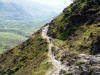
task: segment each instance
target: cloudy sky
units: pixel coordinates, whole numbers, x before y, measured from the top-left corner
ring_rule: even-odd
[[[59,6],[58,5],[64,6],[65,4],[68,5],[71,3],[71,0],[0,0],[0,1],[9,2],[13,2],[11,1],[16,2],[25,2],[29,1],[30,2],[31,1],[41,3],[43,4],[53,6],[51,5],[55,6]]]
[[[60,7],[68,5],[71,3],[71,0],[33,0],[31,1],[37,2],[48,5],[53,6],[62,6]]]
[[[58,14],[60,14],[63,10],[64,8],[71,4],[71,0],[0,0],[0,1],[7,2],[14,2],[20,5],[24,8],[26,9],[30,9],[31,11],[30,7],[31,8],[38,4],[38,6],[42,7],[41,6],[43,7],[44,5],[44,8],[47,8],[51,10],[50,11],[53,11],[57,13]],[[49,7],[50,8],[48,8],[48,7]],[[40,7],[40,9],[41,9],[41,8]],[[49,11],[49,10],[48,10],[48,11]]]
[[[9,2],[14,2],[23,4],[26,3],[30,4],[28,3],[32,4],[33,2],[33,5],[35,1],[36,2],[42,4],[47,5],[54,8],[59,8],[60,9],[64,8],[70,4],[71,2],[71,0],[0,0],[0,1]]]
[[[47,5],[53,8],[58,12],[61,12],[66,6],[70,5],[71,1],[72,0],[31,0],[34,2],[40,3],[46,5]]]

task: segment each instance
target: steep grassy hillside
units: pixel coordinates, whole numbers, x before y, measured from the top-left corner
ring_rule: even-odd
[[[100,74],[100,40],[100,1],[98,0],[77,0],[68,7],[64,9],[63,13],[58,16],[48,24],[51,26],[49,28],[48,35],[52,37],[54,39],[52,40],[55,45],[59,47],[59,49],[55,49],[55,46],[52,50],[56,58],[56,59],[61,60],[61,62],[67,66],[68,70],[64,71],[60,71],[65,75],[96,75]]]
[[[49,24],[49,26],[48,35],[54,39],[48,39],[54,43],[54,47],[52,47],[52,52],[56,58],[57,59],[61,61],[63,65],[65,65],[66,68],[61,70],[61,74],[64,75],[99,75],[100,73],[100,1],[98,0],[77,0],[68,7],[64,9],[63,13],[58,16],[53,20]],[[51,63],[48,62],[48,45],[47,41],[42,38],[41,34],[41,30],[39,30],[30,37],[29,39],[18,46],[0,55],[0,75],[45,75],[46,72],[48,72],[48,70],[52,69],[52,67]]]
[[[40,36],[41,32],[42,31],[38,31],[38,32],[32,35],[28,40],[16,47],[11,50],[8,51],[1,55],[0,56],[0,75],[44,75],[46,71],[47,72],[50,68],[52,68],[51,62],[50,64],[48,61],[48,45],[46,41],[47,40],[42,39],[41,34]]]
[[[64,9],[63,13],[61,14],[53,20],[52,21],[50,24],[49,33],[48,31],[49,36],[51,36],[56,39],[54,40],[53,40],[55,44],[64,49],[65,52],[72,52],[76,53],[79,52],[84,53],[91,54],[91,45],[93,41],[96,37],[100,36],[100,1],[96,0],[80,0],[78,1],[77,1],[72,4],[68,7]]]

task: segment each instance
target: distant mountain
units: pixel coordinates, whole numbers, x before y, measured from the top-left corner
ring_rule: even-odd
[[[53,11],[49,8],[51,7],[46,6],[36,3],[35,3],[28,5],[26,4],[22,5],[17,3],[11,2],[2,2],[1,0],[0,5],[0,16],[3,16],[9,19],[13,19],[18,20],[23,19],[21,20],[26,19],[36,19],[40,18],[42,21],[42,18],[49,19],[53,16],[56,16],[57,15],[56,12]]]
[[[8,19],[15,19],[16,20],[21,19],[25,19],[30,18],[31,19],[33,17],[22,8],[14,3],[6,3],[0,2],[0,16],[6,17]]]

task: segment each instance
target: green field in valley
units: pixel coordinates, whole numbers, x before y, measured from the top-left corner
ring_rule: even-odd
[[[0,32],[0,53],[1,53],[9,49],[10,49],[19,44],[28,38],[25,37],[20,35],[19,35],[15,33],[7,32]]]
[[[40,28],[40,27],[44,25],[44,23],[42,22],[37,23],[36,21],[28,20],[2,20],[0,23],[0,53],[2,53],[16,46],[24,41],[28,38],[30,38],[28,37]]]

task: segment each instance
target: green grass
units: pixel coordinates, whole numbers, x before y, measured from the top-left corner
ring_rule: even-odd
[[[64,42],[63,40],[55,39],[52,40],[54,44],[55,45],[59,47],[61,47]]]
[[[52,63],[48,62],[48,59],[45,59],[41,64],[39,68],[40,69],[38,69],[32,74],[37,75],[45,75],[46,72],[48,72],[53,69]]]
[[[42,27],[45,23],[45,21],[44,21],[42,17],[42,19],[32,20],[12,20],[7,18],[3,16],[1,16],[0,19],[1,23],[0,21],[0,41],[2,40],[2,42],[0,42],[0,47],[0,49],[4,50],[4,51],[12,48],[24,41],[35,32]],[[9,44],[5,42],[7,41],[11,41]],[[5,48],[6,46],[10,48]]]
[[[48,62],[48,45],[47,41],[42,38],[40,34],[41,34],[40,30],[39,32],[34,34],[30,37],[31,38],[27,40],[23,43],[9,51],[7,51],[7,52],[3,54],[3,58],[2,56],[0,56],[0,60],[3,62],[5,63],[0,63],[0,65],[2,72],[0,72],[0,75],[45,75],[45,73],[52,69],[53,68],[51,63]],[[7,58],[6,59],[6,60],[3,59]],[[13,67],[10,67],[11,66]],[[3,73],[4,71],[4,74]]]
[[[84,59],[78,59],[76,63],[75,61],[75,65],[79,65],[87,63],[86,62],[86,60]]]
[[[0,49],[0,54],[4,52],[4,50],[2,49]]]
[[[73,72],[69,72],[71,71],[67,72],[63,75],[73,75]]]
[[[12,39],[16,40],[17,39],[22,40],[26,40],[28,38],[24,38],[26,37],[13,33],[7,32],[0,32],[0,37],[3,37],[5,39]]]
[[[1,40],[0,45],[0,53],[6,52],[5,51],[10,49],[16,46],[28,38],[25,37],[14,33],[8,32],[0,32],[0,42]]]

